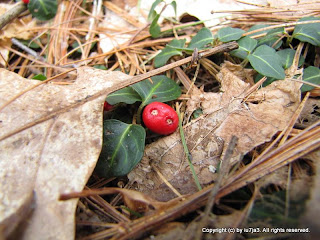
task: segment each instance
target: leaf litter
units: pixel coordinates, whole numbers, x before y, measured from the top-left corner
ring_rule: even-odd
[[[237,76],[239,72],[243,71],[240,66],[236,66],[230,63],[225,63],[218,76],[221,86],[219,93],[203,93],[190,97],[186,111],[192,112],[199,106],[205,114],[205,117],[192,122],[184,129],[189,150],[192,156],[192,161],[201,184],[205,185],[213,182],[217,175],[213,169],[217,169],[223,150],[225,150],[232,135],[239,137],[239,142],[232,157],[231,164],[241,160],[241,156],[256,147],[270,140],[278,132],[283,131],[300,102],[300,94],[298,90],[301,84],[288,80],[274,83],[257,91],[256,96],[263,95],[265,99],[257,103],[247,103],[243,101],[246,96],[246,91],[250,88],[250,84]],[[166,177],[170,184],[182,194],[193,193],[197,190],[190,172],[188,164],[185,159],[179,134],[177,133],[162,138],[146,147],[144,156],[137,168],[128,174],[129,181],[136,182],[136,190],[149,194],[160,201],[168,201],[176,196],[159,177],[159,173]]]
[[[77,217],[77,227],[84,225],[92,228],[84,233],[87,239],[100,239],[112,236],[117,239],[129,239],[141,236],[141,232],[151,231],[159,225],[155,238],[184,237],[186,232],[192,239],[195,232],[203,227],[195,220],[172,222],[187,213],[203,210],[199,206],[205,206],[207,197],[219,174],[220,166],[232,135],[237,135],[239,140],[228,167],[239,166],[231,170],[218,193],[216,203],[219,199],[223,204],[215,204],[225,214],[209,217],[208,225],[213,227],[243,227],[240,221],[264,194],[264,188],[272,192],[281,192],[282,189],[289,189],[291,200],[309,183],[314,170],[302,171],[300,161],[292,165],[295,176],[290,188],[287,182],[289,167],[285,167],[273,172],[267,161],[257,166],[267,169],[261,173],[242,167],[249,158],[254,159],[282,131],[284,130],[300,103],[299,83],[288,80],[275,82],[265,88],[249,91],[253,85],[252,72],[243,69],[240,66],[226,62],[215,79],[220,82],[220,92],[203,92],[201,82],[186,96],[184,132],[198,178],[204,186],[209,186],[198,192],[184,154],[179,133],[161,138],[147,146],[141,164],[129,175],[129,184],[126,179],[100,179],[92,175],[83,193],[69,194],[74,197],[84,197],[78,202]],[[1,137],[17,129],[20,131],[0,142],[2,149],[0,159],[2,179],[10,180],[1,185],[1,193],[5,192],[12,198],[1,202],[1,216],[6,216],[0,219],[6,228],[0,229],[6,236],[21,222],[29,224],[24,232],[26,239],[41,235],[74,238],[74,214],[77,200],[56,201],[61,193],[78,192],[81,191],[91,174],[101,148],[101,108],[105,95],[94,100],[82,101],[98,91],[97,87],[108,88],[107,83],[96,86],[92,78],[93,69],[88,69],[88,73],[82,73],[75,83],[66,86],[43,84],[12,102],[0,112]],[[119,67],[131,75],[137,74],[150,69],[147,65],[149,57],[162,47],[161,41],[166,43],[173,38],[143,41],[149,34],[144,34],[137,46],[133,44],[130,47],[131,39],[139,38],[135,35],[129,35],[129,46],[121,45],[121,49],[110,48],[100,55],[93,51],[89,59],[89,45],[80,46],[83,60],[80,64],[109,64],[111,70]],[[51,42],[59,42],[58,47],[50,43],[48,61],[52,64],[68,64],[74,60],[66,57],[69,37],[67,28],[72,26],[71,20],[75,15],[61,13],[65,29],[52,29]],[[251,22],[254,24],[262,19],[268,21],[276,16],[280,22],[289,17],[285,13],[280,14],[272,8],[266,7],[257,11],[237,11],[243,15],[236,15],[231,19],[231,25],[239,25],[241,22]],[[1,84],[3,79],[12,79],[1,86],[1,105],[34,83],[2,71]],[[222,198],[245,185],[251,190],[256,185],[244,208],[237,209]],[[301,115],[300,123],[303,129],[317,120],[318,102],[308,99],[305,115]],[[22,132],[20,127],[78,100],[79,104],[45,121],[38,123]],[[317,192],[313,192],[305,223],[315,218],[312,210],[316,204]],[[189,116],[200,107],[204,114],[197,119],[188,122]],[[95,42],[93,32],[109,27],[101,25],[100,28],[87,30],[91,41]],[[307,133],[296,128],[290,133],[292,138]],[[80,214],[87,215],[94,221],[85,222],[79,219]],[[18,73],[32,76],[34,71],[33,67]],[[67,12],[76,5],[65,0]],[[112,4],[105,5],[117,14],[121,13]],[[48,76],[53,75],[58,68],[48,68]],[[90,190],[102,186],[111,186],[97,191]],[[300,15],[301,7],[291,6]],[[112,188],[115,185],[136,190]],[[95,194],[115,195],[101,198]],[[13,63],[18,66],[23,56]],[[293,162],[294,156],[284,161]],[[77,89],[82,74],[84,78]],[[249,175],[241,178],[243,171]],[[7,120],[15,123],[4,125]],[[111,29],[120,33],[123,29]],[[311,161],[316,162],[318,157],[313,157]],[[122,195],[123,203],[116,194]],[[60,25],[58,17],[54,23]],[[119,37],[121,34],[115,34],[111,37]],[[152,51],[143,47],[151,46]],[[303,195],[308,196],[308,188]],[[117,59],[115,62],[113,59],[113,53]],[[31,158],[31,164],[25,160]],[[101,226],[96,230],[93,226]],[[101,61],[101,56],[107,56]],[[119,45],[116,41],[111,44]],[[79,42],[77,38],[71,40]],[[78,71],[87,71],[80,68]],[[122,75],[125,80],[128,76]]]

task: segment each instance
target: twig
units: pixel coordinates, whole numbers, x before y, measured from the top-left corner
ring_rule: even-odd
[[[38,54],[37,52],[28,47],[23,44],[18,40],[16,38],[12,38],[11,40],[14,45],[15,45],[26,52],[32,56],[36,59],[37,59],[45,63],[47,63],[46,59]]]
[[[0,17],[0,30],[11,21],[15,18],[19,16],[20,14],[26,10],[27,10],[27,5],[20,1],[2,15]]]

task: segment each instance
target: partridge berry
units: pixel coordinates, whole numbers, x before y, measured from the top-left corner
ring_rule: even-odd
[[[105,100],[104,105],[104,111],[110,111],[113,107],[113,105],[111,105],[107,102]]]

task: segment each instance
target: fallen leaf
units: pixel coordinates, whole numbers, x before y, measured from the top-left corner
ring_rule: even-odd
[[[34,32],[30,31],[26,31],[27,28],[31,28],[30,29],[36,25],[36,21],[33,19],[31,15],[29,15],[19,19],[15,19],[4,27],[4,28],[0,30],[0,52],[2,57],[0,59],[0,63],[4,66],[6,66],[9,55],[9,51],[5,48],[11,46],[11,38],[17,38],[26,40],[32,38],[34,34]],[[10,4],[0,4],[0,14],[2,14],[12,7],[14,5]]]
[[[20,235],[25,239],[36,239],[41,236],[45,239],[73,239],[75,234],[74,214],[77,203],[76,199],[65,202],[58,201],[60,193],[65,192],[81,191],[92,173],[101,150],[102,142],[102,112],[105,95],[90,101],[83,101],[104,89],[117,90],[118,84],[128,80],[129,76],[120,72],[111,72],[90,68],[79,68],[77,80],[71,85],[42,84],[25,93],[5,107],[1,108],[7,101],[21,92],[33,86],[38,85],[39,81],[25,79],[16,74],[0,68],[0,198],[0,225],[4,226],[1,234],[6,237],[13,229],[8,227],[21,222],[22,226]],[[33,211],[29,218],[20,214],[21,209],[27,209],[31,207]],[[52,114],[74,103],[81,103],[57,115]],[[40,123],[36,121],[50,115],[54,117]],[[22,131],[16,131],[29,124],[31,124],[28,128]],[[30,196],[34,194],[34,199],[30,202]],[[6,231],[7,227],[11,231]]]
[[[32,18],[31,14],[21,18],[19,18],[15,19],[4,27],[4,28],[0,30],[0,38],[1,40],[14,38],[13,37],[26,40],[31,38],[34,34],[34,32],[30,30],[29,32],[27,29],[30,28],[30,29],[36,25],[36,20]],[[0,4],[0,14],[2,14],[12,7],[14,5],[10,4]]]
[[[233,134],[240,138],[231,160],[231,164],[239,161],[242,156],[260,144],[271,140],[276,133],[284,129],[300,102],[300,93],[299,89],[301,84],[288,80],[277,81],[267,87],[258,90],[255,94],[259,99],[265,99],[257,103],[245,103],[243,100],[250,85],[247,80],[239,78],[239,75],[247,79],[247,74],[238,74],[239,68],[230,63],[225,63],[217,77],[221,80],[221,93],[204,93],[192,96],[187,105],[187,112],[191,112],[200,106],[205,114],[203,118],[197,119],[184,127],[187,144],[192,157],[192,163],[201,184],[206,185],[215,180],[216,176],[215,171],[218,167],[222,148],[224,152],[228,144]],[[181,194],[189,194],[197,191],[186,160],[181,142],[179,133],[176,132],[151,144],[146,147],[144,157],[138,165],[128,176],[131,182],[135,183],[136,189],[144,193],[148,192],[152,197],[160,201],[167,201],[177,196],[170,189],[160,176],[165,176],[166,180]]]
[[[303,128],[307,127],[311,125],[320,120],[319,111],[320,107],[320,103],[318,99],[314,98],[308,98],[308,99],[299,117],[299,124],[301,124]]]

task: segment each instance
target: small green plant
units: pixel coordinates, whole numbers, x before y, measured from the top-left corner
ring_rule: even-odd
[[[265,85],[277,80],[283,79],[287,76],[285,70],[289,68],[293,63],[296,52],[292,46],[298,41],[306,42],[315,46],[320,46],[320,18],[310,17],[300,19],[291,35],[285,31],[284,27],[279,27],[275,28],[265,25],[260,25],[254,26],[247,31],[240,29],[228,27],[220,29],[214,37],[208,28],[203,28],[191,39],[190,43],[186,45],[186,39],[175,39],[169,42],[166,46],[154,59],[154,64],[156,68],[160,67],[166,64],[171,57],[186,54],[192,54],[196,49],[203,50],[211,46],[220,42],[238,41],[239,48],[231,52],[231,55],[243,61],[241,65],[254,68],[258,73],[257,78],[260,79],[264,76],[268,77]],[[122,104],[126,104],[126,106],[137,106],[136,115],[136,120],[137,124],[130,124],[114,119],[104,121],[104,147],[96,169],[101,176],[108,177],[127,175],[141,159],[143,155],[145,138],[146,134],[145,129],[141,126],[142,122],[141,118],[143,109],[149,104],[153,103],[157,105],[162,105],[162,103],[177,99],[181,94],[180,88],[173,80],[163,76],[155,76],[151,78],[122,89],[109,95],[106,100],[109,104],[118,106]],[[152,6],[149,15],[149,19],[151,23],[149,30],[153,37],[160,36],[160,28],[157,22],[162,11],[158,13],[154,10],[163,0],[156,0]],[[319,68],[310,66],[304,69],[303,76],[303,80],[315,84],[320,84],[320,72]],[[301,88],[302,92],[311,90],[314,87],[304,84]],[[167,132],[158,131],[157,126],[153,131],[163,134],[169,134],[176,130],[176,125],[174,129]],[[152,121],[147,120],[144,124],[148,127],[153,128]],[[300,56],[298,66],[305,64],[305,59]],[[175,0],[170,3],[176,9]],[[257,34],[264,33],[264,36],[258,38]],[[116,106],[111,112],[116,112],[117,108]],[[300,23],[305,21],[309,21],[304,24]],[[141,102],[138,107],[136,102]]]
[[[181,94],[181,89],[173,80],[163,75],[159,75],[143,81],[117,91],[109,95],[106,100],[111,105],[117,105],[126,104],[126,114],[128,114],[128,108],[138,102],[141,104],[136,108],[137,124],[129,124],[119,120],[114,119],[104,120],[103,143],[103,149],[96,168],[96,171],[100,176],[107,177],[123,176],[130,172],[135,165],[139,163],[143,155],[145,143],[146,130],[141,125],[142,110],[150,103],[158,102],[158,105],[178,98]],[[177,128],[178,120],[170,115],[173,121],[169,130],[164,132],[154,131],[162,134],[170,134]],[[114,113],[117,109],[117,106],[114,106]],[[148,127],[149,122],[148,121],[144,123]],[[168,109],[170,108],[168,105],[164,104]],[[172,114],[173,109],[171,108],[170,114]],[[116,119],[116,113],[114,116]]]
[[[165,3],[165,1],[163,0],[157,0],[152,4],[148,17],[148,21],[152,23],[150,23],[149,31],[152,37],[158,37],[161,33],[161,31],[158,21],[160,17],[162,12],[165,10],[168,5],[170,5],[174,8],[175,14],[176,12],[176,1],[172,1],[171,3],[167,4],[165,4],[159,14],[155,9],[160,3]]]
[[[231,51],[231,55],[244,60],[243,65],[248,63],[259,73],[256,78],[257,81],[264,76],[268,77],[264,84],[264,86],[276,80],[280,80],[285,78],[285,70],[289,68],[292,65],[296,52],[292,46],[296,40],[303,42],[308,43],[316,47],[320,47],[320,18],[314,17],[306,17],[299,20],[292,34],[287,33],[283,27],[264,30],[258,33],[265,33],[266,35],[257,40],[252,38],[250,38],[257,34],[253,34],[236,39],[239,45],[238,49]],[[320,84],[319,68],[310,66],[303,69],[303,80],[312,84]],[[259,25],[248,30],[248,32],[255,30],[270,28],[268,25]],[[314,87],[304,84],[303,85],[300,90],[303,92],[312,90]],[[301,55],[297,66],[302,66],[305,60]],[[218,33],[218,39],[220,38],[224,39],[225,35],[220,33],[224,31],[222,28]],[[305,24],[300,24],[305,21],[309,21]]]
[[[208,28],[202,28],[192,39],[186,48],[185,45],[186,39],[181,39],[179,40],[175,39],[169,42],[163,50],[156,56],[154,60],[154,64],[156,68],[160,67],[166,64],[169,59],[173,56],[179,55],[183,55],[183,52],[189,53],[189,54],[193,52],[196,47],[199,50],[205,49],[208,45],[211,45],[213,40],[213,36],[211,32]]]
[[[185,47],[186,39],[175,39],[168,43],[164,49],[155,57],[154,64],[156,68],[160,67],[166,64],[169,59],[173,56],[183,55],[183,52],[192,53],[195,48],[200,50],[204,49],[208,46],[222,42],[237,41],[239,48],[235,50],[231,51],[231,55],[243,60],[241,65],[251,67],[258,72],[256,79],[258,80],[265,76],[267,77],[267,81],[265,81],[264,86],[276,80],[284,79],[286,76],[285,70],[292,65],[296,52],[292,46],[296,40],[320,47],[320,18],[314,17],[306,17],[299,20],[291,35],[285,31],[284,27],[273,28],[268,25],[256,25],[249,29],[247,33],[255,32],[251,34],[248,34],[242,29],[228,27],[220,29],[214,38],[211,32],[208,28],[202,28],[191,40],[187,47]],[[303,80],[314,85],[320,85],[320,78],[318,68],[310,66],[304,69]],[[314,87],[309,85],[303,84],[301,91],[303,92],[312,90]],[[303,56],[300,56],[298,64],[299,68],[303,65],[305,60]],[[266,35],[257,39],[253,38],[262,33]],[[306,22],[305,25],[301,23]]]

